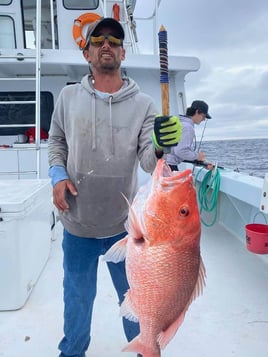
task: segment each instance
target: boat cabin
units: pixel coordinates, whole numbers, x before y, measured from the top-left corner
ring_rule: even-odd
[[[54,105],[60,91],[66,85],[79,81],[89,70],[88,65],[82,55],[81,46],[89,23],[101,17],[112,17],[120,21],[125,31],[125,37],[124,46],[127,52],[122,71],[137,81],[142,90],[151,95],[159,106],[159,112],[161,112],[161,97],[159,53],[143,54],[139,52],[139,36],[135,19],[136,0],[107,1],[103,0],[0,0],[0,160],[2,164],[0,170],[0,178],[47,178],[47,138]],[[173,113],[184,112],[186,99],[184,85],[186,73],[199,70],[199,60],[193,57],[169,56],[169,89],[170,109]],[[157,8],[162,0],[157,0],[152,10],[152,16],[142,19],[151,23],[152,33],[152,41],[157,44],[158,32],[154,30],[159,27],[157,16]]]

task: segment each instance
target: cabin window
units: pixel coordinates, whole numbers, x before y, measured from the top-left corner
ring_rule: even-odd
[[[53,1],[53,9],[51,9],[51,4],[50,0],[42,0],[41,5],[41,48],[47,49],[54,48],[58,48],[57,16],[56,5]],[[26,48],[36,48],[35,40],[36,42],[36,1],[29,2],[29,0],[22,0],[23,16],[23,23],[25,32]],[[53,25],[51,22],[51,10],[53,15]],[[54,36],[52,36],[52,32],[54,29]]]
[[[10,5],[12,1],[13,0],[0,0],[0,5]]]
[[[0,135],[13,135],[24,134],[30,127],[20,127],[19,124],[35,124],[35,104],[0,104],[0,125],[18,125],[15,127],[4,128],[0,126]],[[48,133],[49,129],[54,105],[52,93],[43,91],[41,94],[41,102],[40,115],[41,119],[40,126],[43,129]],[[0,101],[31,101],[35,100],[35,92],[31,91],[23,92],[16,91],[12,92],[11,91],[7,92],[0,92]]]
[[[99,7],[99,0],[78,0],[80,1],[74,0],[63,0],[63,4],[65,8],[70,9],[89,10],[93,10]]]
[[[14,22],[12,18],[8,16],[0,16],[0,29],[1,27],[0,36],[0,48],[11,49],[12,49],[16,47],[15,38],[15,31]]]

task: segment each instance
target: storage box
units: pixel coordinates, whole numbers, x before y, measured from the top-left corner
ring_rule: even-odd
[[[53,215],[52,190],[49,180],[0,180],[0,287],[1,291],[0,296],[0,310],[15,310],[20,308],[24,305],[39,277],[46,263],[49,256],[51,241],[51,219]]]

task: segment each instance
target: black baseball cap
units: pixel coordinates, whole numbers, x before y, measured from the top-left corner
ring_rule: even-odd
[[[209,108],[207,103],[201,100],[196,100],[192,102],[191,108],[199,110],[200,112],[206,115],[206,118],[211,119],[211,116],[208,114],[208,110]]]
[[[84,47],[84,49],[88,47],[89,42],[92,35],[97,34],[99,29],[104,28],[111,28],[114,32],[114,34],[118,36],[118,38],[124,40],[125,36],[124,30],[122,26],[118,21],[114,19],[109,17],[104,17],[106,18],[101,18],[101,19],[89,24],[87,31],[86,38],[86,43]]]

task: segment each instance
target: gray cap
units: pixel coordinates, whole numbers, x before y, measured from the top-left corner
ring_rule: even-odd
[[[197,100],[192,102],[191,108],[199,110],[200,112],[206,115],[206,118],[211,119],[211,117],[208,113],[208,110],[209,108],[207,103],[201,100]]]
[[[86,38],[86,42],[84,48],[84,49],[87,48],[90,40],[90,38],[98,29],[103,28],[109,28],[113,29],[115,33],[120,39],[124,40],[125,34],[124,35],[124,30],[120,23],[116,20],[112,18],[106,17],[89,24],[87,31]]]

